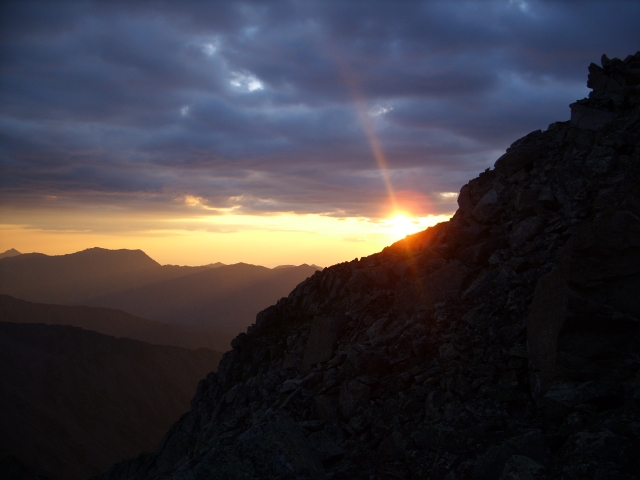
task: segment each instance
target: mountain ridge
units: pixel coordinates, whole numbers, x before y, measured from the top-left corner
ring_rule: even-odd
[[[176,326],[164,324],[132,315],[122,311],[107,308],[84,306],[70,306],[29,302],[6,295],[0,293],[0,317],[4,322],[15,323],[39,323],[51,325],[68,325],[93,331],[118,338],[128,338],[158,345],[170,345],[192,349],[207,348],[214,350],[213,345],[219,343],[215,337],[204,332],[192,332]]]
[[[69,305],[81,305],[118,309],[135,316],[162,323],[176,325],[203,332],[214,340],[209,346],[219,351],[226,350],[231,340],[251,323],[255,313],[276,301],[314,272],[317,268],[306,265],[275,269],[240,262],[232,265],[213,264],[208,266],[190,267],[158,264],[140,250],[109,250],[94,248],[68,255],[48,256],[41,254],[25,254],[0,260],[0,293],[35,303]]]
[[[640,305],[636,293],[640,283],[640,52],[621,60],[602,57],[602,66],[589,65],[589,98],[572,104],[570,121],[552,123],[545,132],[535,131],[514,142],[493,166],[462,187],[458,200],[459,209],[451,220],[400,241],[376,254],[319,271],[274,305],[258,313],[255,324],[234,339],[217,372],[201,382],[189,412],[169,430],[155,452],[113,466],[101,479],[138,478],[168,479],[329,478],[534,479],[637,478],[640,444]]]

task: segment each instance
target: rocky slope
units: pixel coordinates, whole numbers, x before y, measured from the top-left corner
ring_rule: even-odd
[[[155,451],[115,466],[101,478],[216,479],[299,479],[496,478],[636,479],[640,470],[640,252],[640,52],[623,60],[602,58],[602,66],[589,66],[590,97],[573,104],[571,121],[556,123],[517,140],[494,166],[461,188],[459,208],[452,220],[409,237],[372,256],[330,267],[312,276],[275,305],[259,313],[255,325],[236,338],[215,372],[200,383],[189,413],[173,426]]]
[[[144,451],[151,451],[169,427],[187,410],[199,380],[216,367],[220,357],[218,353],[207,349],[192,350],[176,347],[152,345],[128,339],[119,339],[70,326],[8,323],[0,322],[0,466],[0,477],[9,479],[6,464],[22,465],[26,471],[62,479],[80,479],[100,473],[112,464]]]

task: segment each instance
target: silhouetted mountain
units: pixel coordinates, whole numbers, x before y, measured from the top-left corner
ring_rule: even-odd
[[[147,319],[170,324],[183,325],[183,331],[191,330],[195,334],[202,332],[214,342],[208,346],[221,351],[228,349],[230,340],[252,323],[256,313],[284,296],[299,283],[315,272],[319,267],[305,265],[274,269],[241,263],[232,265],[218,263],[197,267],[167,265],[161,266],[140,250],[109,250],[94,248],[68,255],[50,256],[39,254],[25,254],[0,260],[0,293],[32,302],[68,305],[84,305],[117,309]]]
[[[273,268],[273,269],[294,268],[297,266],[295,265],[280,265]],[[318,266],[314,264],[309,265],[305,264],[299,265],[301,266],[309,266],[315,269],[316,270],[320,271],[324,268]]]
[[[113,336],[117,338],[123,337],[159,345],[170,345],[194,349],[201,348],[208,348],[214,350],[213,346],[221,342],[214,334],[190,330],[181,326],[168,325],[140,318],[118,310],[97,307],[79,306],[70,306],[34,303],[16,299],[10,296],[0,294],[0,317],[2,321],[16,323],[40,323],[52,325],[69,325]]]
[[[6,251],[2,253],[0,253],[0,259],[8,257],[15,257],[13,256],[21,255],[21,252],[17,251],[17,250],[13,248],[11,249]]]
[[[640,163],[640,52],[623,60],[602,58],[602,67],[591,64],[588,85],[594,92],[571,106],[571,119],[518,139],[494,165],[462,187],[458,200],[459,208],[452,219],[403,240],[374,255],[323,269],[294,289],[289,296],[258,314],[254,325],[234,339],[218,370],[201,384],[188,412],[169,431],[155,451],[115,466],[102,479],[399,479],[635,479],[640,471]]]
[[[314,273],[316,269],[307,265],[280,269],[274,269],[241,263],[205,270],[194,274],[146,285],[85,302],[90,305],[101,305],[125,311],[135,315],[165,323],[193,326],[215,334],[219,341],[214,344],[216,350],[226,351],[232,338],[255,320],[255,314],[285,295],[299,283]]]
[[[185,412],[200,380],[216,367],[219,355],[207,349],[191,350],[177,347],[159,346],[128,339],[119,339],[74,327],[0,322],[0,458],[13,456],[14,460],[0,461],[19,471],[22,463],[30,471],[66,479],[82,479],[101,472],[114,462],[153,448],[170,425]]]
[[[163,267],[140,250],[110,250],[99,248],[92,248],[83,251],[65,255],[51,256],[37,253],[25,254],[0,259],[0,293],[35,302],[63,304],[83,304],[87,299],[170,278],[174,278],[208,269],[210,267],[185,267],[169,265]]]

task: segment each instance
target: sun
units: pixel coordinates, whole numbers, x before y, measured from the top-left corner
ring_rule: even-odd
[[[392,236],[399,238],[403,238],[410,234],[417,232],[420,228],[413,219],[402,213],[396,213],[385,222],[385,228]]]

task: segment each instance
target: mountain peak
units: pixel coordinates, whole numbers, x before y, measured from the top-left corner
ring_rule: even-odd
[[[3,258],[12,257],[20,255],[22,253],[13,248],[10,249],[2,253],[0,253],[0,259]]]
[[[296,265],[280,265],[272,268],[275,269],[273,270],[280,269],[292,268],[303,267],[307,267],[313,268],[317,270],[322,270],[322,267],[320,267],[314,264],[308,265],[310,264],[302,263],[304,264]]]

